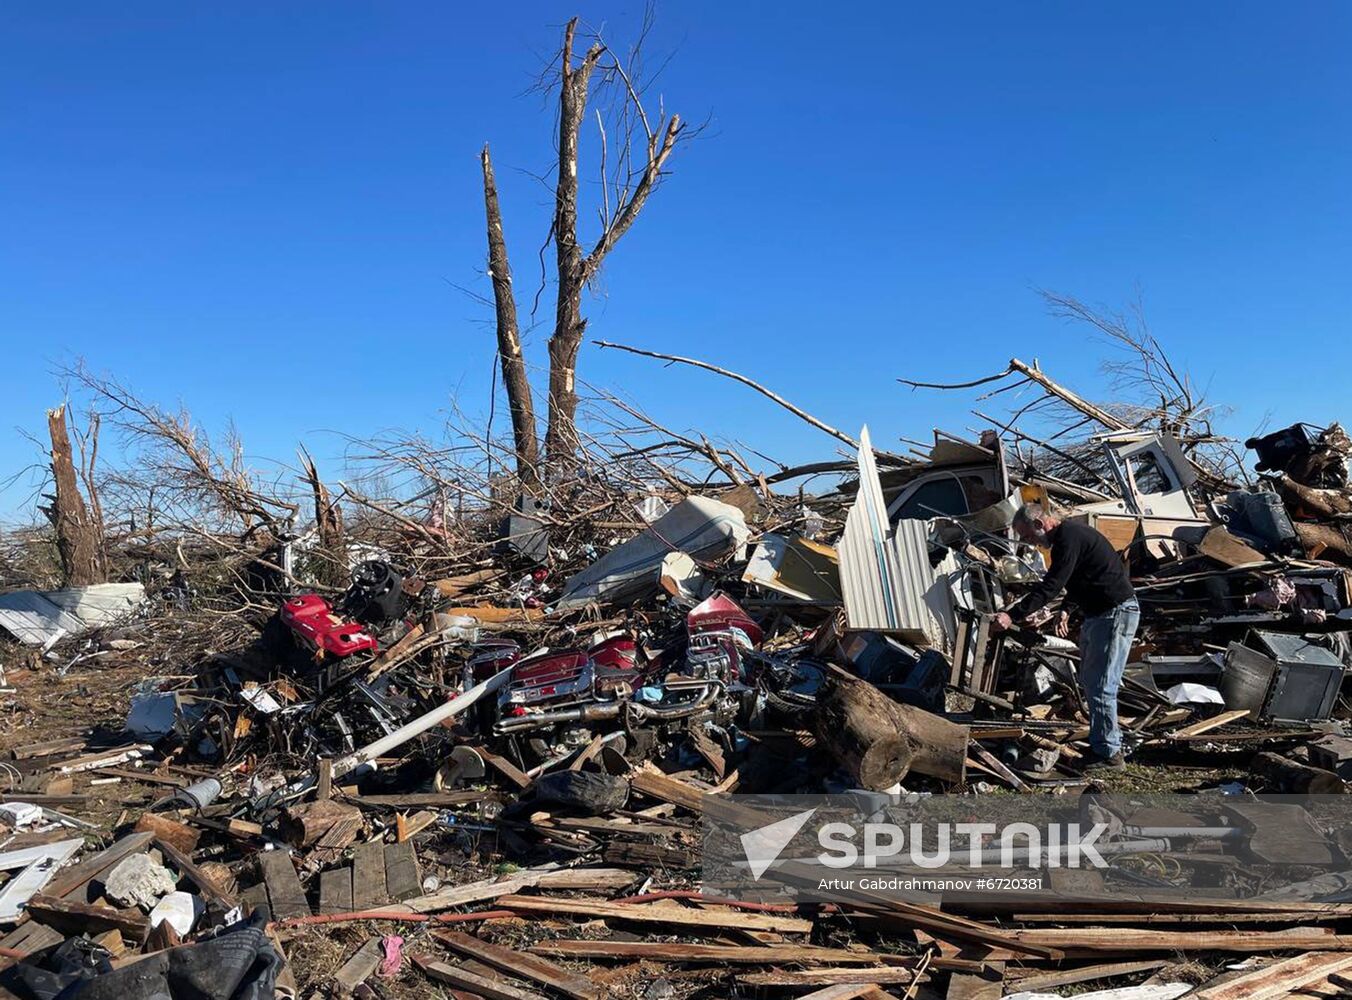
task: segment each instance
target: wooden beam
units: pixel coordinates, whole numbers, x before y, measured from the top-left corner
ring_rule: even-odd
[[[438,981],[460,989],[471,991],[475,994],[488,1000],[547,1000],[542,994],[512,986],[441,962],[429,961],[416,955],[413,960],[425,974]]]
[[[577,1000],[598,1000],[606,994],[606,990],[590,981],[540,957],[486,942],[467,934],[451,931],[433,931],[432,936],[445,945],[460,954],[486,963],[508,974],[549,987]]]
[[[88,932],[92,934],[114,929],[125,937],[140,942],[144,942],[150,930],[149,919],[135,909],[124,910],[67,900],[44,894],[36,894],[28,900],[26,911],[33,920],[73,934]]]
[[[682,964],[847,964],[866,965],[878,962],[878,956],[871,953],[808,945],[783,945],[755,946],[699,944],[687,942],[638,942],[603,940],[545,940],[531,948],[531,952],[571,959],[629,959]]]
[[[508,896],[498,899],[496,906],[527,913],[568,914],[594,919],[619,920],[636,923],[652,923],[695,928],[742,929],[771,931],[781,933],[811,933],[814,921],[786,915],[705,908],[696,909],[670,902],[635,904],[621,904],[602,899],[581,897]]]

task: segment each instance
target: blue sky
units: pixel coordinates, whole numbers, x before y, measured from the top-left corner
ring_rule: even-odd
[[[973,425],[964,399],[907,392],[894,378],[956,379],[987,373],[1019,354],[1094,397],[1103,346],[1049,317],[1032,288],[1045,287],[1116,306],[1142,288],[1154,331],[1217,399],[1237,407],[1229,428],[1242,438],[1263,421],[1351,419],[1342,385],[1352,360],[1352,233],[1351,8],[1332,3],[850,5],[670,2],[660,5],[651,51],[676,53],[657,85],[669,108],[712,125],[672,162],[673,173],[607,264],[602,295],[588,303],[589,335],[703,358],[755,375],[828,422],[851,431],[868,421],[878,443]],[[0,16],[0,333],[7,372],[0,474],[41,457],[19,431],[38,433],[61,392],[52,367],[78,356],[131,382],[145,397],[188,408],[212,430],[234,419],[251,455],[291,458],[298,440],[340,470],[344,435],[439,426],[453,395],[470,411],[484,410],[493,354],[490,313],[451,287],[464,283],[487,295],[478,148],[492,142],[518,289],[533,290],[550,195],[530,174],[550,168],[552,107],[525,92],[574,11],[619,42],[632,35],[642,9],[635,3],[456,5],[437,3],[8,4]],[[662,422],[738,437],[787,461],[827,456],[835,444],[743,389],[709,375],[585,347],[581,377],[629,392]],[[27,490],[0,493],[0,511],[13,512]],[[544,364],[544,329],[527,348]]]

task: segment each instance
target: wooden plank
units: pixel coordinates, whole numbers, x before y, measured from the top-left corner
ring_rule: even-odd
[[[947,1000],[999,1000],[1004,994],[1004,972],[1003,963],[992,963],[988,968],[978,973],[952,973],[945,996]]]
[[[317,800],[322,801],[329,800],[332,796],[332,761],[326,758],[319,761],[318,778],[318,784],[316,794]]]
[[[158,838],[156,842],[168,862],[197,887],[202,895],[214,899],[227,910],[232,909],[239,904],[239,898],[218,884],[204,873],[189,857],[172,844]]]
[[[1178,740],[1192,739],[1250,715],[1250,710],[1237,709],[1223,712],[1213,717],[1179,728],[1169,735],[1171,739]]]
[[[73,934],[86,932],[95,933],[114,929],[125,937],[139,942],[145,940],[150,930],[149,919],[137,909],[124,910],[61,899],[43,894],[34,894],[27,903],[26,910],[33,920]]]
[[[599,1000],[607,992],[592,982],[538,956],[528,954],[480,940],[470,935],[453,931],[434,931],[431,936],[458,953],[484,962],[509,974],[544,985],[579,1000]]]
[[[76,736],[32,743],[17,747],[11,751],[11,755],[14,760],[23,760],[54,755],[85,748],[87,740],[85,736]]]
[[[286,919],[310,915],[310,908],[291,859],[284,850],[262,851],[257,857],[258,867],[267,889],[273,919]]]
[[[615,868],[538,868],[517,873],[505,878],[491,878],[460,886],[450,887],[406,901],[395,909],[406,909],[410,912],[429,913],[513,894],[524,888],[534,887],[591,891],[615,891],[630,885],[636,880],[633,872]]]
[[[356,988],[366,981],[379,965],[382,959],[381,937],[373,937],[362,944],[337,972],[334,978],[334,986],[339,995],[344,996],[350,995]]]
[[[59,874],[46,888],[46,894],[64,898],[72,895],[86,886],[94,879],[126,857],[145,850],[155,837],[147,831],[125,835],[109,847]]]
[[[1212,987],[1203,987],[1191,996],[1197,1000],[1274,1000],[1287,996],[1304,986],[1326,980],[1333,974],[1352,967],[1352,954],[1309,952],[1242,975]]]
[[[574,771],[580,771],[601,749],[608,739],[608,735],[603,733],[594,737],[569,765],[568,769]]]
[[[508,760],[481,748],[475,748],[482,759],[520,789],[528,788],[533,784],[533,780]]]
[[[496,901],[499,907],[529,913],[568,914],[596,919],[614,919],[637,923],[652,923],[688,927],[761,930],[783,933],[810,933],[814,924],[811,920],[786,915],[706,908],[696,909],[673,903],[622,904],[603,899],[586,897],[506,896]]]
[[[1079,968],[1032,975],[1018,979],[1013,985],[1020,991],[1032,992],[1053,989],[1058,987],[1153,970],[1169,963],[1165,960],[1144,961],[1097,964]]]
[[[401,794],[343,795],[344,800],[361,808],[399,809],[429,807],[450,807],[497,800],[498,796],[493,792],[469,790],[456,792],[409,793]]]
[[[379,906],[388,902],[383,843],[378,840],[353,847],[353,908],[358,911]]]
[[[798,1000],[856,1000],[861,997],[867,1000],[875,1000],[880,994],[877,984],[865,983],[861,984],[828,986],[799,997]]]
[[[638,942],[603,940],[546,940],[529,949],[534,953],[570,959],[630,959],[689,964],[873,964],[879,959],[872,953],[808,945],[745,946],[697,944],[686,942]]]
[[[429,977],[457,988],[468,990],[488,1000],[547,1000],[542,994],[512,986],[444,963],[431,961],[415,956],[414,961]]]
[[[353,911],[353,886],[351,865],[327,870],[320,873],[320,885],[319,910],[320,914],[348,913]]]
[[[864,985],[874,989],[884,985],[909,985],[916,979],[916,973],[911,969],[895,967],[890,968],[850,969],[835,968],[743,974],[736,978],[741,985],[756,987],[826,987],[836,985]]]
[[[418,862],[413,843],[409,840],[404,842],[387,845],[384,850],[386,893],[388,898],[395,901],[401,901],[418,896],[421,891],[421,879]]]
[[[1211,931],[1152,930],[1114,927],[1110,928],[1055,928],[1011,931],[1010,937],[1019,943],[1062,949],[1068,954],[1097,953],[1195,952],[1208,951],[1257,953],[1286,950],[1298,951],[1352,951],[1352,935],[1340,935],[1302,927],[1273,931],[1215,930]]]

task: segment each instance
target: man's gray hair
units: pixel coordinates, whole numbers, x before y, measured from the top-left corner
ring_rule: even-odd
[[[1036,520],[1049,515],[1048,509],[1039,503],[1027,503],[1020,507],[1014,514],[1013,523],[1017,525],[1030,525]]]

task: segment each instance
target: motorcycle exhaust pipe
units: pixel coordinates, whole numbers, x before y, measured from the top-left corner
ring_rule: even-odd
[[[507,717],[499,720],[494,727],[500,734],[544,727],[567,722],[593,722],[613,719],[619,716],[624,706],[621,702],[583,705],[570,709],[562,709],[541,713]]]
[[[720,681],[706,686],[706,693],[693,703],[687,705],[656,707],[636,702],[629,703],[637,721],[669,721],[683,718],[704,710],[714,703],[723,694],[724,686]]]

